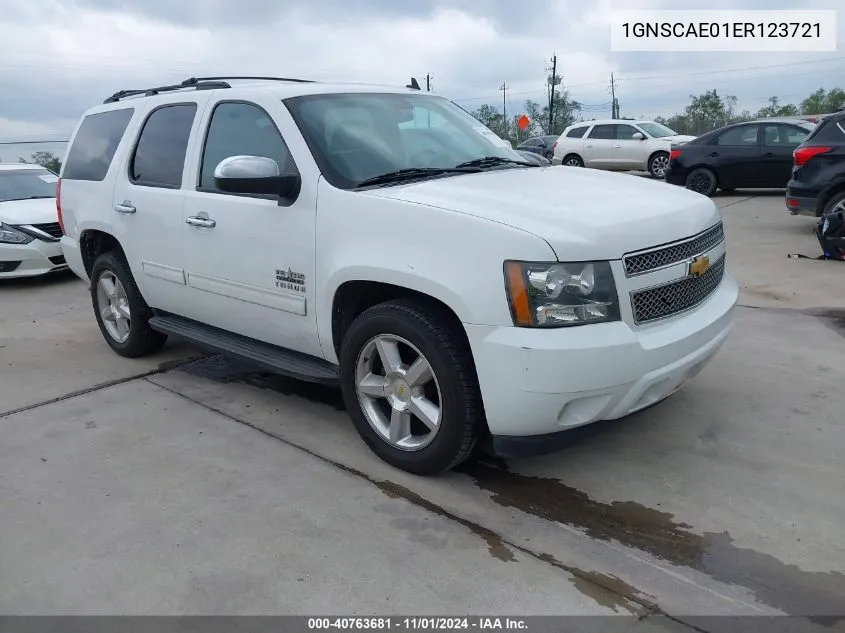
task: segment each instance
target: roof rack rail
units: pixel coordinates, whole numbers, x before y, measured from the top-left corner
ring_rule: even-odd
[[[221,76],[217,77],[207,77],[191,78],[182,83],[187,85],[191,82],[201,82],[227,80],[250,80],[273,81],[291,82],[298,83],[315,83],[315,81],[313,80],[297,78],[289,78],[269,76]]]
[[[197,90],[223,89],[232,87],[224,81],[209,81],[194,79],[190,79],[178,84],[142,89],[120,90],[109,97],[102,103],[107,104],[117,102],[125,98],[142,95],[147,96],[153,96],[161,93],[187,89],[190,88]]]

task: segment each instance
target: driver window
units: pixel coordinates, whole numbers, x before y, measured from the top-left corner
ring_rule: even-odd
[[[281,174],[295,172],[296,168],[282,137],[269,115],[257,105],[246,103],[220,103],[215,107],[207,133],[203,155],[200,177],[200,189],[212,191],[217,191],[213,177],[216,166],[224,159],[232,156],[243,155],[259,156],[273,159],[278,163]]]
[[[633,141],[633,135],[639,131],[632,126],[623,124],[616,124],[616,140],[622,140]]]

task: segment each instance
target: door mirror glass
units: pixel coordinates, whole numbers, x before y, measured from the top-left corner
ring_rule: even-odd
[[[635,140],[645,140],[645,137],[643,133],[639,132],[635,132],[631,137]]]
[[[214,174],[215,185],[221,191],[232,193],[263,195],[275,195],[287,198],[296,196],[302,180],[298,174],[281,174],[278,163],[271,158],[256,156],[241,156],[229,157],[220,162],[215,169]]]

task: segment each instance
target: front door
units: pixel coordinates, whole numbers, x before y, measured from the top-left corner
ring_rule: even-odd
[[[648,144],[642,139],[634,139],[633,136],[636,133],[644,134],[632,125],[624,124],[616,124],[616,142],[614,145],[614,168],[625,170],[643,170],[647,168],[648,151],[647,150]]]
[[[583,145],[583,157],[585,166],[594,168],[605,169],[613,169],[615,148],[613,147],[617,144],[616,137],[616,125],[612,124],[602,124],[600,125],[595,125],[584,140]]]
[[[761,165],[762,174],[761,175],[766,187],[779,188],[785,188],[791,176],[793,161],[793,151],[809,136],[809,131],[796,125],[780,123],[763,124],[763,143]]]
[[[214,181],[215,167],[226,158],[238,155],[260,156],[275,159],[282,174],[298,173],[298,168],[276,122],[284,122],[291,131],[296,129],[281,101],[268,98],[252,102],[220,100],[209,107],[204,128],[207,132],[204,142],[198,144],[194,186],[186,194],[182,232],[187,260],[186,277],[191,300],[189,317],[223,329],[304,353],[321,355],[314,311],[314,284],[316,200],[314,191],[316,183],[304,178],[299,196],[291,202],[276,197],[228,194],[217,190]]]
[[[760,124],[744,124],[732,127],[723,132],[711,142],[706,155],[709,166],[713,167],[718,179],[720,188],[766,187],[765,180],[761,168]]]
[[[182,103],[166,105],[155,109],[133,130],[134,144],[120,168],[123,175],[118,178],[113,193],[112,216],[115,235],[123,246],[134,276],[147,303],[153,307],[170,311],[177,310],[185,301],[186,285],[184,269],[184,253],[180,243],[183,236],[183,215],[184,193],[182,187],[186,171],[186,157],[198,129],[198,124],[209,95],[197,92]]]

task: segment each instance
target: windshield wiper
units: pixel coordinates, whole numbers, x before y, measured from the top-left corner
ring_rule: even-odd
[[[385,173],[363,180],[354,186],[359,187],[373,185],[394,183],[417,178],[431,176],[435,176],[450,173],[478,173],[480,169],[469,166],[459,166],[454,168],[407,168]]]
[[[35,196],[29,196],[25,198],[21,198],[24,199],[44,199],[53,198],[56,196],[50,195],[37,195]]]
[[[525,161],[521,161],[495,156],[487,156],[458,164],[456,168],[476,167],[480,168],[494,166],[504,164],[512,164],[533,167],[538,167],[539,165]]]

